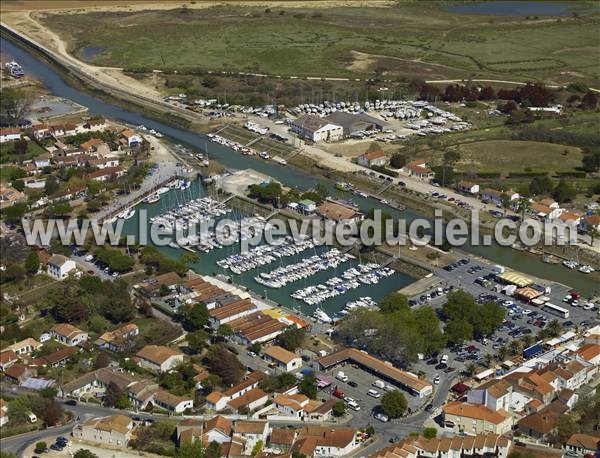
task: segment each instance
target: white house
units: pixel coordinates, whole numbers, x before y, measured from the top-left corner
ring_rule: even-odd
[[[11,350],[15,352],[19,356],[32,353],[33,351],[37,350],[42,347],[42,344],[32,338],[27,338],[23,340],[9,346],[4,350]]]
[[[75,346],[80,344],[84,342],[88,339],[88,333],[81,330],[67,323],[62,323],[54,325],[50,330],[50,333],[55,340],[68,346]]]
[[[298,369],[302,367],[302,359],[297,355],[277,345],[273,345],[266,348],[263,352],[264,359],[275,364],[277,368],[285,372],[290,372]]]
[[[139,366],[158,372],[165,372],[183,363],[183,354],[177,350],[165,346],[147,345],[140,350],[136,355]]]
[[[236,385],[223,392],[217,391],[211,392],[206,398],[206,407],[211,410],[220,411],[226,408],[230,401],[234,400],[257,388],[261,380],[267,377],[263,372],[255,371],[246,376],[246,378]]]
[[[597,456],[597,453],[600,448],[600,437],[581,433],[575,433],[567,440],[565,447],[569,455],[575,454],[577,456],[583,456],[588,454]]]
[[[120,446],[125,447],[131,438],[134,425],[133,420],[128,416],[117,414],[112,416],[97,418],[93,418],[81,424],[77,424],[73,429],[73,437],[84,440],[99,443],[115,446]]]
[[[265,420],[237,420],[233,427],[233,432],[234,434],[242,437],[246,442],[244,447],[245,455],[250,455],[252,450],[258,441],[262,441],[262,443],[266,445],[269,432],[269,423]]]
[[[20,129],[16,128],[4,128],[0,129],[0,143],[2,143],[19,140],[21,137]]]
[[[303,115],[292,122],[291,127],[292,132],[296,133],[298,136],[316,143],[324,141],[336,141],[342,139],[344,134],[342,126],[328,122],[328,121],[317,116],[311,115]]]
[[[513,387],[506,381],[501,379],[492,379],[492,380],[478,387],[472,389],[467,396],[467,402],[473,404],[480,404],[485,406],[494,411],[502,410],[509,411],[511,403]]]
[[[502,205],[503,201],[503,196],[506,196],[511,203],[519,199],[520,195],[514,191],[510,191],[502,192],[492,189],[487,188],[481,192],[480,197],[482,201],[492,203],[496,205]]]
[[[154,396],[152,402],[154,405],[169,411],[176,413],[182,413],[188,409],[192,409],[194,405],[193,400],[189,398],[177,396],[170,393],[164,390],[158,390]]]
[[[428,167],[425,160],[417,159],[405,165],[406,166],[402,169],[410,176],[422,181],[428,181],[434,178],[435,174],[432,169]]]
[[[378,150],[374,151],[366,152],[365,153],[357,157],[357,163],[362,166],[366,167],[377,166],[385,166],[387,163],[387,156],[383,150]]]
[[[53,254],[48,261],[47,270],[49,275],[57,280],[62,280],[68,277],[70,272],[76,269],[76,263],[68,258],[62,255],[58,254]]]
[[[121,136],[128,142],[128,146],[134,146],[142,143],[142,139],[141,135],[129,129],[127,129],[121,132]]]
[[[463,180],[458,183],[457,187],[460,192],[468,194],[476,194],[478,193],[480,189],[479,185],[471,182],[465,181]]]

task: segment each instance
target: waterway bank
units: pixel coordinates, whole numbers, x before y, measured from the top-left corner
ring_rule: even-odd
[[[135,113],[83,92],[70,86],[56,69],[41,61],[26,50],[3,39],[3,48],[24,66],[25,72],[38,78],[55,95],[70,99],[89,108],[90,115],[102,115],[108,118],[115,118],[134,125],[144,124],[149,128],[160,131],[174,141],[186,145],[195,150],[209,153],[210,157],[220,162],[228,168],[237,169],[253,168],[282,182],[288,186],[300,189],[307,189],[317,184],[323,184],[332,195],[339,195],[331,179],[308,174],[292,167],[287,167],[240,154],[228,148],[208,142],[206,136],[172,126],[164,114],[157,117],[160,121],[145,114]],[[580,273],[569,271],[562,266],[545,264],[540,260],[512,249],[495,245],[491,246],[465,246],[464,250],[480,255],[492,261],[522,272],[566,284],[588,295],[595,293],[598,287]],[[356,197],[355,202],[363,212],[367,212],[372,209],[381,207],[381,203],[375,199]],[[395,218],[404,218],[409,222],[422,215],[411,210],[401,211],[389,208],[389,214]]]

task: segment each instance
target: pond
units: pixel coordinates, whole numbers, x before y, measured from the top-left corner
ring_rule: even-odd
[[[93,59],[108,49],[104,46],[93,46],[91,47],[87,47],[81,48],[78,52],[78,56],[82,59],[86,61],[92,61]]]
[[[567,16],[572,14],[575,9],[585,9],[590,5],[577,5],[577,3],[541,1],[489,1],[485,2],[468,2],[460,4],[451,5],[442,7],[444,11],[453,13],[470,14],[523,17],[528,16]]]

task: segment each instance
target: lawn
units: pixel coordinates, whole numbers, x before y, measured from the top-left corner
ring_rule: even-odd
[[[90,12],[83,14],[48,14],[40,19],[66,39],[72,52],[96,64],[129,68],[142,67],[152,69],[253,71],[285,76],[306,75],[364,77],[378,71],[392,77],[439,79],[475,76],[505,79],[509,76],[521,80],[541,78],[557,82],[570,81],[575,77],[591,84],[600,83],[600,65],[597,58],[599,48],[597,31],[600,19],[597,15],[575,18],[528,20],[521,18],[445,13],[436,2],[405,1],[386,7],[370,7],[294,8],[221,5],[203,9],[183,8],[160,11],[128,12]]]
[[[580,166],[583,154],[579,148],[557,144],[527,141],[503,140],[491,140],[464,144],[455,147],[460,153],[461,158],[457,166],[458,171],[499,172],[503,173],[531,171],[546,171],[550,173],[571,171]]]
[[[6,163],[10,162],[19,161],[29,160],[38,156],[41,154],[46,153],[46,150],[33,141],[28,141],[27,146],[27,150],[24,155],[16,154],[14,150],[16,142],[12,142],[7,142],[0,145],[0,163]]]

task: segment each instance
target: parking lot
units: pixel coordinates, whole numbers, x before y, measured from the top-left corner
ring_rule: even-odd
[[[485,354],[496,354],[498,349],[514,340],[527,335],[536,336],[551,320],[558,320],[565,329],[590,326],[598,322],[597,304],[593,309],[586,310],[581,306],[587,302],[581,299],[576,307],[562,301],[571,289],[562,284],[550,284],[551,292],[544,295],[550,298],[550,302],[568,310],[569,318],[562,318],[532,304],[528,304],[494,289],[499,283],[492,278],[492,265],[479,260],[469,260],[469,262],[455,263],[451,270],[437,269],[434,273],[442,279],[441,294],[437,287],[418,296],[410,298],[411,305],[417,307],[427,305],[440,309],[446,302],[447,293],[454,289],[461,289],[473,295],[479,302],[492,301],[498,302],[506,311],[505,323],[486,342],[476,341],[465,343],[462,350],[447,352],[449,359],[448,365],[459,371],[472,362],[485,367]],[[435,369],[438,363],[433,361],[422,361],[415,367],[434,377],[442,368]],[[482,283],[481,278],[488,279]],[[464,351],[467,346],[470,351]]]
[[[387,391],[394,390],[399,390],[404,393],[408,403],[408,408],[412,411],[416,410],[426,402],[425,398],[422,399],[418,397],[408,393],[389,383],[385,382],[386,387],[383,389],[373,385],[376,380],[382,381],[382,379],[363,370],[356,365],[348,363],[343,363],[333,368],[319,372],[325,374],[333,380],[331,387],[325,389],[320,392],[320,397],[330,398],[324,394],[334,395],[336,387],[339,395],[343,394],[345,398],[347,406],[350,400],[354,400],[360,407],[359,411],[348,409],[358,423],[366,424],[373,421],[373,413],[378,410],[381,398],[376,398],[366,394],[371,390],[375,390],[382,397]],[[336,378],[336,374],[341,371],[348,377],[348,381],[344,382]]]

